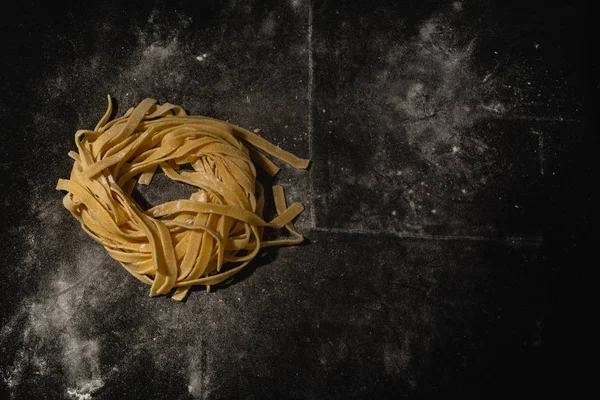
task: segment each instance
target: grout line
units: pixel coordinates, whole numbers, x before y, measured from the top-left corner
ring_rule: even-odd
[[[545,241],[541,238],[507,237],[506,238],[498,237],[473,236],[465,235],[457,235],[453,236],[445,235],[420,235],[403,233],[385,230],[360,229],[350,228],[333,228],[315,227],[312,229],[319,232],[342,233],[355,234],[378,235],[383,234],[392,235],[401,238],[427,240],[463,240],[487,242],[508,243],[521,243],[540,244]]]
[[[542,176],[544,175],[544,166],[546,161],[545,156],[545,148],[544,143],[543,136],[544,135],[540,134],[538,135],[539,147],[540,171]]]
[[[545,152],[543,133],[535,130],[531,130],[536,137],[537,135],[538,143],[538,156],[540,168],[540,172],[542,176],[544,175],[545,155],[544,150]]]
[[[510,117],[500,116],[490,116],[482,119],[488,121],[523,121],[559,123],[581,123],[581,120],[577,119],[566,118],[558,117],[538,117],[528,116],[522,115],[524,116],[514,116]],[[403,120],[399,120],[400,124],[408,125],[419,124],[423,123],[423,119],[417,119],[413,120],[409,119],[405,119]]]
[[[547,117],[537,116],[519,115],[515,115],[517,116],[512,116],[508,117],[504,116],[503,117],[491,118],[496,120],[517,121],[524,121],[547,122],[561,122],[576,123],[580,123],[582,120],[574,118],[554,117],[551,116]]]
[[[308,30],[307,35],[308,69],[308,91],[307,95],[308,105],[308,143],[309,159],[313,160],[313,106],[314,84],[314,71],[313,48],[313,1],[311,0],[308,4]],[[308,172],[309,186],[309,195],[311,203],[310,208],[311,227],[316,228],[315,194],[313,179],[312,165]]]

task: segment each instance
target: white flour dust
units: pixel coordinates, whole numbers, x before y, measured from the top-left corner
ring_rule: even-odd
[[[210,372],[211,357],[202,346],[200,343],[200,347],[190,347],[188,350],[189,356],[188,360],[189,364],[187,370],[189,382],[188,385],[188,392],[196,399],[208,399],[210,395],[215,389],[212,380],[214,378]]]
[[[462,220],[456,212],[456,204],[462,200],[469,201],[488,186],[492,174],[497,173],[502,166],[485,126],[479,124],[485,121],[504,118],[518,105],[505,103],[507,97],[500,94],[503,84],[493,71],[482,75],[477,68],[475,55],[479,41],[479,28],[464,26],[460,17],[463,7],[461,2],[455,2],[450,9],[435,13],[432,17],[422,22],[413,36],[382,47],[380,66],[370,71],[371,76],[357,84],[357,92],[379,107],[376,112],[385,129],[372,131],[373,151],[368,163],[376,175],[376,180],[372,176],[356,177],[352,168],[340,172],[341,179],[349,185],[359,185],[366,191],[383,184],[388,188],[381,198],[383,204],[396,205],[400,199],[405,213],[389,216],[372,213],[370,204],[360,204],[353,217],[371,226],[394,231],[401,229],[420,232],[424,225],[435,225],[447,218]],[[520,98],[516,97],[508,100],[518,102]],[[401,228],[396,221],[403,221]]]
[[[42,379],[52,374],[63,373],[68,397],[76,399],[87,399],[104,385],[100,369],[100,354],[101,350],[98,339],[87,337],[80,333],[78,323],[84,316],[77,313],[84,294],[85,284],[94,274],[93,269],[103,257],[96,249],[82,249],[76,265],[62,265],[47,277],[48,285],[45,289],[43,298],[22,307],[20,311],[3,330],[0,340],[15,340],[19,346],[9,371],[2,371],[4,382],[15,392],[21,384],[26,384],[31,374]],[[22,333],[13,332],[17,325]],[[24,370],[29,371],[27,376],[22,374]]]
[[[385,96],[398,113],[395,117],[403,118],[408,130],[409,144],[421,145],[424,155],[432,152],[426,146],[432,147],[450,142],[460,143],[460,129],[473,126],[477,122],[491,115],[503,115],[507,107],[495,98],[496,87],[493,80],[482,78],[475,71],[473,57],[477,39],[475,32],[470,39],[457,40],[450,22],[440,17],[434,17],[421,25],[418,37],[414,40],[394,47],[387,56],[387,68],[378,74],[381,83],[385,83]],[[402,68],[401,72],[395,67]],[[425,138],[429,140],[418,140]]]

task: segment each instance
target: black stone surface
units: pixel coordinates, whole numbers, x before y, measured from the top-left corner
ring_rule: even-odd
[[[0,281],[0,398],[143,399],[432,398],[454,395],[478,398],[556,394],[565,385],[574,390],[561,357],[562,328],[575,318],[568,290],[591,264],[584,262],[584,249],[593,242],[592,141],[595,131],[592,100],[600,87],[585,48],[588,11],[569,3],[478,1],[331,1],[327,0],[150,2],[103,1],[69,6],[22,1],[0,16],[3,44],[0,66],[0,165],[2,277]],[[55,181],[68,176],[74,131],[94,126],[105,110],[107,93],[116,100],[119,114],[148,96],[182,105],[191,113],[209,115],[252,129],[286,149],[314,161],[309,172],[284,167],[275,181],[285,186],[288,201],[304,202],[306,209],[296,223],[308,241],[297,247],[268,250],[231,282],[209,293],[196,289],[184,303],[148,296],[148,288],[131,277],[82,231],[62,205]],[[185,195],[186,189],[158,178],[139,194],[149,203]]]

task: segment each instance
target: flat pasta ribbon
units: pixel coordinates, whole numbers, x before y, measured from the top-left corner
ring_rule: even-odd
[[[291,222],[304,208],[299,202],[287,207],[282,186],[273,186],[273,193],[277,216],[270,222],[263,220],[264,189],[256,180],[255,163],[272,176],[280,170],[260,150],[296,168],[307,169],[310,160],[300,159],[247,130],[220,120],[202,116],[189,116],[182,107],[168,103],[160,105],[153,99],[145,99],[137,107],[129,109],[122,117],[110,120],[113,109],[112,100],[108,95],[108,108],[94,130],[80,130],[74,135],[78,152],[70,151],[69,156],[75,161],[69,179],[59,179],[57,189],[68,192],[62,203],[81,224],[82,228],[133,276],[151,286],[150,296],[172,293],[172,299],[183,300],[193,285],[205,285],[208,289],[235,274],[249,264],[261,248],[276,245],[291,245],[301,243],[304,239]],[[149,184],[158,167],[171,179],[191,185],[199,189],[188,199],[167,202],[144,211],[130,196],[136,184]],[[266,227],[277,229],[287,228],[292,238],[267,241],[261,240]],[[189,163],[193,169],[179,172],[179,167]]]

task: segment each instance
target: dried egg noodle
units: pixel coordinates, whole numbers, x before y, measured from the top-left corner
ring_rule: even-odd
[[[105,247],[110,256],[121,263],[126,270],[141,281],[151,285],[150,296],[166,294],[174,290],[173,299],[182,300],[193,285],[214,285],[237,273],[251,261],[262,247],[300,243],[303,239],[291,222],[304,208],[297,202],[287,208],[282,186],[273,186],[274,201],[278,216],[268,223],[262,217],[264,202],[263,188],[256,180],[256,171],[253,161],[272,176],[279,170],[259,149],[297,168],[307,168],[310,161],[296,157],[249,131],[222,121],[202,116],[188,116],[182,107],[167,103],[160,105],[154,99],[145,99],[137,107],[129,109],[122,117],[109,121],[112,111],[112,101],[108,95],[108,109],[94,130],[80,130],[74,135],[78,152],[68,153],[75,160],[69,181],[60,179],[56,188],[68,192],[63,201],[64,205],[93,239]],[[171,179],[199,188],[189,199],[167,202],[144,211],[129,195],[137,183],[148,185],[158,166]],[[264,227],[280,229],[285,227],[293,236],[288,239],[262,241]],[[178,172],[179,166],[190,163],[194,170]]]

